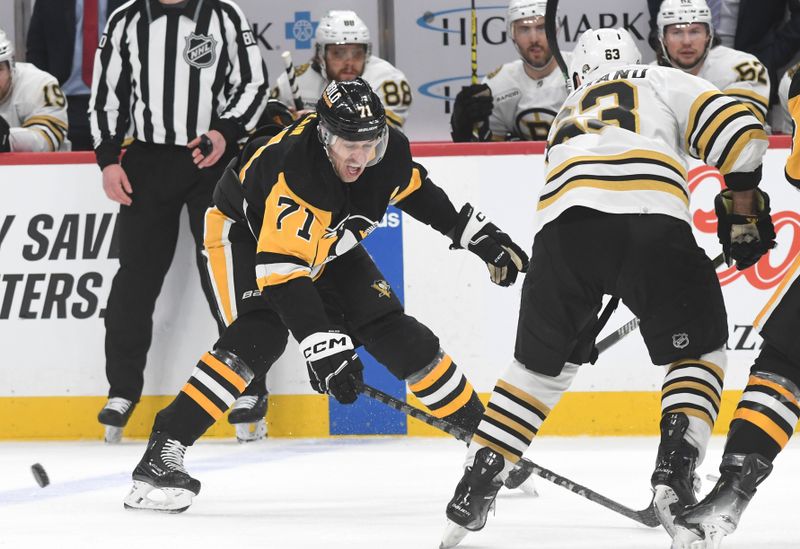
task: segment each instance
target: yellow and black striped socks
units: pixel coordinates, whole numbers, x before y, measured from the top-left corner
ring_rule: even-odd
[[[725,453],[743,454],[758,453],[772,461],[789,441],[800,418],[800,391],[794,383],[783,377],[773,373],[756,371],[751,374],[731,423]]]

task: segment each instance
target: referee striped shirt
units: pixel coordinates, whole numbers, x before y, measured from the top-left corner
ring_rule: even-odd
[[[95,57],[90,113],[91,127],[97,159],[101,168],[117,162],[123,140],[128,134],[137,140],[157,144],[184,145],[211,129],[219,131],[230,144],[255,127],[268,99],[267,71],[252,32],[241,9],[230,0],[190,0],[172,7],[155,0],[131,0],[120,7],[109,18]]]

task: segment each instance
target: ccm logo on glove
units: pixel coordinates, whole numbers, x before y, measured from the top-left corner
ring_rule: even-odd
[[[304,358],[308,360],[313,356],[316,358],[323,358],[347,349],[353,350],[352,343],[348,335],[342,334],[340,336],[327,338],[321,341],[313,342],[307,347],[303,349]]]

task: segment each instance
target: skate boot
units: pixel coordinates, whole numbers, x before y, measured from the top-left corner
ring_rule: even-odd
[[[105,435],[104,439],[107,444],[119,443],[122,437],[123,430],[127,423],[136,405],[129,400],[119,397],[111,397],[98,415],[98,421],[105,426]]]
[[[167,432],[153,432],[144,455],[132,473],[133,487],[124,500],[125,509],[150,510],[171,513],[179,513],[185,511],[191,505],[193,497],[199,493],[201,485],[199,481],[191,477],[184,467],[183,462],[186,447],[176,440],[169,437]],[[154,490],[161,497],[150,497]]]
[[[757,486],[772,472],[772,463],[760,454],[728,454],[723,457],[720,469],[721,475],[716,485],[700,503],[689,507],[675,519],[676,533],[673,547],[677,549],[689,548],[694,541],[705,539],[707,549],[719,549],[724,537],[734,532],[744,511],[755,493]]]
[[[505,487],[512,490],[518,488],[525,493],[533,497],[538,497],[538,493],[535,486],[532,475],[534,464],[526,458],[521,458],[514,468],[509,473],[507,478],[504,483]]]
[[[236,399],[228,416],[228,422],[234,426],[236,430],[237,441],[241,443],[254,441],[262,439],[266,437],[267,431],[265,418],[268,406],[268,394],[262,395],[243,395]]]
[[[440,545],[440,549],[447,549],[455,546],[466,536],[469,531],[478,531],[484,528],[490,509],[494,507],[496,495],[504,483],[498,478],[499,473],[504,469],[504,457],[487,447],[483,447],[477,451],[472,468],[467,467],[462,478],[456,488],[454,496],[447,505],[446,513],[448,523]]]
[[[674,519],[686,506],[697,503],[696,486],[699,481],[695,471],[699,451],[683,438],[690,421],[684,413],[673,413],[664,415],[660,423],[661,435],[655,469],[650,479],[654,494],[653,507],[660,521],[672,538],[675,534]]]

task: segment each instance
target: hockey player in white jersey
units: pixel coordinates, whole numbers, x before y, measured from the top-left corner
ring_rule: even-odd
[[[481,83],[463,88],[456,97],[451,118],[452,141],[545,140],[554,118],[567,96],[567,86],[548,45],[544,29],[545,0],[511,0],[507,10],[507,34],[521,58],[504,64],[486,76]]]
[[[800,69],[800,62],[788,68],[781,78],[778,89],[778,94],[779,104],[774,105],[770,113],[770,122],[774,133],[778,133],[789,134],[793,133],[793,123],[792,118],[789,112],[789,95],[790,85],[793,77]]]
[[[754,55],[720,45],[714,45],[714,31],[711,14],[705,0],[663,0],[657,18],[658,36],[662,51],[662,56],[671,66],[707,80],[725,93],[743,102],[763,124],[769,107],[770,83],[766,68]]]
[[[544,185],[538,201],[531,266],[523,285],[514,359],[497,384],[467,453],[467,467],[446,510],[449,524],[441,547],[454,547],[469,531],[482,529],[502,479],[522,456],[588,356],[577,344],[581,333],[592,326],[605,294],[617,297],[641,320],[641,331],[653,364],[667,366],[661,398],[661,439],[651,480],[656,514],[672,535],[674,514],[697,500],[693,489],[694,468],[702,461],[718,412],[726,363],[727,319],[719,282],[713,264],[692,236],[687,171],[689,156],[719,168],[727,186],[715,199],[719,238],[726,258],[740,269],[750,267],[775,244],[768,196],[758,189],[762,159],[769,142],[761,122],[741,103],[725,95],[707,81],[670,68],[642,65],[634,41],[624,29],[599,29],[585,32],[574,49],[570,71],[576,89],[567,99],[549,133]]]
[[[370,84],[373,90],[381,99],[385,108],[388,123],[401,131],[409,112],[412,101],[411,88],[403,72],[388,62],[371,54],[372,47],[369,29],[363,21],[353,10],[330,10],[320,21],[316,31],[314,56],[311,61],[296,68],[296,80],[304,108],[313,110],[320,96],[330,81],[350,81],[360,77]],[[288,105],[295,105],[287,75],[282,73],[271,93],[271,98],[278,99]]]
[[[4,31],[0,28],[0,152],[42,152],[66,149],[67,120],[66,99],[59,86],[56,78],[31,64],[15,62],[13,45]]]

